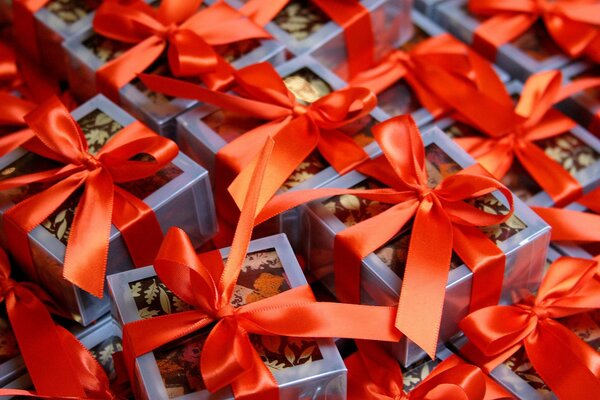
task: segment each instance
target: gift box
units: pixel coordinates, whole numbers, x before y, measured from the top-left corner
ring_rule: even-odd
[[[325,10],[320,8],[319,3],[308,0],[290,0],[284,7],[265,27],[273,36],[281,42],[295,55],[299,55],[309,52],[319,61],[325,64],[334,63],[340,67],[342,77],[347,77],[349,73],[347,44],[343,28],[330,17]],[[411,1],[407,0],[396,1],[384,0],[363,0],[359,2],[369,13],[373,37],[373,61],[377,63],[395,44],[405,41],[409,33]],[[251,3],[256,0],[227,0],[231,4],[239,8],[245,3]],[[354,29],[361,29],[361,34],[369,35],[362,24]]]
[[[151,177],[120,184],[121,188],[140,199],[153,210],[163,233],[171,226],[181,226],[188,230],[195,245],[199,246],[215,234],[216,226],[211,190],[207,172],[180,152],[172,161]],[[63,278],[64,257],[77,205],[81,196],[80,192],[69,198],[44,222],[29,233],[28,238],[34,265],[32,271],[27,271],[34,279],[37,275],[38,283],[47,290],[61,307],[83,325],[87,325],[109,311],[109,300],[107,296],[101,299],[83,291]],[[100,94],[74,110],[71,115],[77,120],[85,136],[90,150],[94,153],[104,146],[111,137],[134,122],[133,118]],[[0,159],[2,180],[57,167],[55,162],[19,148]],[[106,274],[133,268],[133,262],[121,232],[112,226],[110,230],[110,245],[106,265]],[[2,216],[12,207],[45,189],[43,184],[35,183],[30,185],[2,191]],[[6,226],[3,226],[3,242],[7,241]]]
[[[536,72],[553,69],[559,69],[567,65],[571,59],[564,54],[548,33],[542,22],[538,21],[526,32],[514,40],[499,47],[494,61],[498,66],[506,71],[515,78],[523,81]],[[437,6],[437,22],[465,43],[473,44],[475,31],[486,18],[477,16],[470,13],[467,8],[467,0],[451,0]]]
[[[36,40],[40,59],[46,67],[63,79],[67,77],[66,56],[62,46],[63,42],[73,37],[82,31],[91,26],[95,11],[102,2],[98,0],[47,0],[39,3],[43,4],[33,15],[34,30],[35,38],[22,39],[20,30],[25,27],[17,27],[16,40]],[[24,25],[26,21],[17,19],[17,24]]]
[[[518,199],[514,199],[514,215],[500,225],[481,228],[485,235],[495,243],[506,257],[506,262],[501,302],[512,302],[512,297],[523,288],[535,288],[541,278],[545,252],[549,242],[550,231],[548,226]],[[389,209],[389,205],[356,197],[352,195],[345,195],[314,203],[302,209],[304,246],[301,252],[307,261],[308,270],[331,290],[335,291],[333,269],[335,235],[347,228]],[[361,303],[386,305],[397,304],[407,259],[411,229],[409,225],[385,245],[361,260]],[[473,272],[454,254],[451,263],[439,336],[440,344],[458,333],[458,321],[469,312]],[[439,129],[433,128],[423,134],[427,163],[427,169],[432,184],[473,164],[473,159],[446,137]],[[334,188],[374,189],[388,187],[383,184],[354,170],[325,186]],[[423,357],[425,352],[405,337],[392,350],[402,365],[410,365]],[[475,206],[489,213],[502,214],[508,211],[501,197],[489,195],[474,200]]]
[[[382,109],[387,115],[391,117],[410,113],[416,121],[418,126],[422,126],[434,120],[435,116],[422,103],[416,93],[406,79],[402,78],[391,86],[378,93],[378,107]],[[414,9],[411,13],[412,17],[412,33],[408,40],[396,49],[406,52],[409,52],[422,42],[432,37],[444,34],[446,31],[430,19]],[[511,79],[505,72],[494,66],[495,71],[502,82],[507,82]],[[325,65],[330,68],[334,68],[334,65]],[[423,55],[424,59],[428,56]],[[439,53],[443,53],[442,49]],[[432,57],[440,55],[437,54]]]
[[[177,129],[176,140],[182,151],[207,169],[210,177],[214,180],[215,174],[215,159],[218,151],[244,133],[261,125],[266,122],[208,105],[203,105],[184,113],[177,118]],[[334,91],[346,87],[345,83],[308,55],[303,55],[278,66],[277,71],[288,89],[292,92],[300,103],[309,104]],[[320,187],[340,176],[316,150],[299,166],[282,186],[281,191],[306,189]],[[386,114],[377,108],[369,115],[339,130],[352,136],[356,143],[363,147],[367,154],[373,154],[378,150],[369,128],[376,123],[387,119]],[[261,234],[270,234],[286,232],[291,243],[295,249],[298,242],[298,214],[294,209],[274,218],[261,227]]]
[[[105,371],[110,382],[116,381],[117,377],[113,355],[116,352],[122,351],[121,330],[118,324],[114,321],[109,314],[92,325],[85,328],[73,326],[70,330],[83,346],[89,350],[92,355],[98,362]],[[32,383],[24,365],[22,365],[22,360],[14,360],[20,362],[21,367],[19,376],[7,383],[0,385],[4,388],[19,389],[28,390],[32,389]]]
[[[600,90],[597,86],[596,88],[589,88],[581,92],[576,94],[560,103],[558,107],[559,109],[585,127],[597,136],[600,136]],[[564,76],[570,80],[582,78],[596,78],[600,76],[600,67],[588,62],[581,61],[571,64],[563,69]]]
[[[345,399],[346,371],[343,362],[332,340],[318,340],[252,335],[251,341],[279,384],[280,398],[285,399],[309,398],[314,399]],[[233,398],[228,387],[212,395],[206,390],[200,373],[199,358],[210,327],[136,358],[135,374],[140,386],[135,388],[139,398],[151,399],[158,398]],[[307,283],[285,235],[277,235],[252,241],[234,290],[231,305],[237,307],[266,298]],[[120,323],[125,324],[139,320],[188,310],[189,306],[173,294],[157,277],[153,267],[146,267],[113,275],[108,277],[114,316]],[[224,249],[220,251],[223,258],[228,257],[230,249]]]
[[[117,58],[131,48],[129,44],[110,39],[95,32],[89,24],[86,29],[82,31],[64,43],[64,47],[68,58],[68,80],[76,96],[86,99],[98,93],[96,72],[107,63]],[[135,79],[119,89],[119,100],[123,108],[157,132],[164,136],[172,137],[175,130],[175,117],[199,103],[190,99],[173,98],[148,90],[139,79]],[[266,60],[276,65],[284,61],[284,46],[275,40],[267,40],[250,39],[230,44],[215,46],[215,51],[235,68]],[[160,58],[144,72],[161,75],[171,75],[165,53]],[[205,2],[213,5],[214,2]]]
[[[543,366],[546,372],[556,367],[561,368],[564,364],[559,362],[562,353],[579,354],[582,358],[586,352],[600,352],[600,312],[596,309],[585,311],[586,306],[581,306],[581,312],[577,313],[575,308],[578,300],[586,302],[586,296],[594,296],[593,292],[583,289],[583,281],[572,287],[569,278],[551,281],[556,285],[562,284],[562,288],[550,295],[553,299],[547,298],[543,307],[552,310],[562,301],[564,305],[560,314],[566,316],[558,318],[551,316],[552,321],[536,322],[532,330],[539,339],[533,339],[525,335],[516,340],[518,351],[501,351],[501,363],[497,363],[500,358],[493,356],[480,359],[490,363],[490,376],[514,396],[520,399],[542,400],[563,398],[568,399],[580,398],[581,393],[572,393],[571,397],[565,395],[564,385],[560,396],[551,389],[535,368],[535,363],[528,357],[528,352],[539,352],[543,341],[547,341],[548,336],[561,334],[560,344],[555,342],[556,348],[542,348],[543,352],[551,349],[555,355],[556,364]],[[585,267],[586,260],[564,257],[550,247],[546,261],[546,277],[556,273],[554,263],[560,259],[562,269],[570,271],[573,276],[582,273],[567,263]],[[459,353],[475,359],[480,355],[471,342],[466,345],[468,338],[464,337],[448,345]],[[579,365],[570,371],[571,379],[576,379],[583,366],[589,369],[587,361],[581,361]],[[507,324],[511,324],[515,337],[520,334],[520,326],[506,318]],[[598,390],[587,386],[583,381],[578,381],[593,398],[592,390]],[[518,346],[523,341],[529,341],[529,347],[526,351],[525,346]],[[593,273],[596,266],[592,263],[587,269]],[[576,301],[569,304],[567,299],[573,295]],[[539,357],[536,361],[542,364],[546,361]],[[593,285],[594,278],[590,275],[589,284]],[[556,387],[561,387],[561,382],[555,381]],[[528,303],[523,306],[525,310],[532,304]],[[553,377],[561,380],[559,373]],[[553,289],[546,285],[546,291]],[[578,289],[582,291],[578,295],[575,293]]]
[[[581,185],[583,192],[587,193],[597,187],[600,182],[600,141],[581,126],[576,126],[567,132],[544,139],[535,141],[535,145],[544,151],[547,156],[558,163]],[[515,158],[511,167],[507,173],[501,180],[510,190],[529,205],[547,207],[554,205],[555,201],[540,186],[525,169],[520,161]],[[465,123],[447,117],[436,122],[437,126],[453,139],[480,135],[476,129]],[[507,85],[507,89],[513,98],[517,100],[523,88],[522,84],[515,81]]]

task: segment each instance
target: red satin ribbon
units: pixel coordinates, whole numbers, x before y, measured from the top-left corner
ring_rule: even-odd
[[[431,84],[432,89],[442,98],[452,104],[457,112],[455,118],[473,127],[484,135],[454,139],[498,179],[503,178],[512,166],[513,161],[516,157],[530,175],[554,201],[558,205],[568,204],[582,195],[582,188],[578,181],[558,163],[549,157],[534,142],[554,137],[572,129],[577,123],[551,107],[580,90],[600,84],[600,78],[581,79],[561,87],[562,77],[560,71],[541,72],[529,78],[525,84],[516,108],[505,89],[500,87],[494,96],[479,93],[476,89],[440,69],[436,71],[444,80]]]
[[[65,165],[56,169],[11,178],[0,182],[0,191],[36,182],[53,182],[53,186],[17,204],[4,214],[4,227],[10,248],[19,262],[33,270],[33,263],[29,246],[28,233],[40,224],[80,188],[84,190],[77,207],[66,250],[63,272],[65,278],[82,289],[102,298],[111,223],[120,230],[132,256],[135,265],[140,266],[150,264],[162,238],[162,232],[156,218],[145,203],[116,185],[154,175],[177,155],[178,149],[174,143],[153,133],[146,127],[136,122],[123,129],[108,142],[95,156],[88,152],[87,143],[80,128],[57,98],[53,97],[26,117],[26,121],[34,132],[38,141],[27,147],[31,151]],[[131,158],[139,154],[147,154],[154,158],[153,162],[135,161]],[[146,236],[142,244],[136,236],[139,224],[143,224]],[[131,224],[131,218],[136,218],[135,224]]]
[[[500,388],[477,367],[466,363],[456,356],[451,356],[433,369],[427,377],[408,393],[403,392],[403,374],[397,361],[393,358],[376,343],[363,341],[357,341],[358,351],[346,359],[345,363],[348,369],[348,400],[420,400],[433,399],[456,400],[482,400],[505,399],[513,398]]]
[[[374,126],[373,132],[385,156],[361,165],[360,171],[385,183],[390,188],[371,190],[328,189],[288,192],[273,198],[256,219],[257,224],[300,204],[341,194],[350,194],[393,205],[390,209],[340,232],[336,235],[334,264],[337,296],[343,301],[360,303],[361,260],[391,239],[414,217],[413,229],[399,303],[396,327],[433,357],[436,349],[451,255],[453,248],[474,273],[471,304],[471,311],[498,302],[501,293],[505,261],[504,253],[476,227],[500,224],[512,215],[512,195],[503,185],[487,175],[481,167],[473,166],[445,179],[435,188],[429,188],[425,163],[424,149],[418,129],[410,116],[400,116]],[[505,215],[491,215],[468,204],[463,201],[491,193],[498,189],[508,201],[511,212]],[[247,170],[241,173],[231,186],[232,195],[239,206],[244,203],[244,190],[251,181]],[[267,168],[267,177],[279,166],[272,162]],[[265,192],[272,194],[279,188],[271,184]],[[259,204],[265,204],[269,197],[264,197]]]
[[[502,89],[503,84],[497,78],[491,64],[465,45],[448,34],[442,34],[421,42],[408,52],[401,50],[396,50],[392,52],[377,66],[361,73],[350,80],[350,86],[358,86],[368,88],[378,94],[389,88],[394,84],[402,79],[412,88],[420,102],[427,108],[432,115],[438,117],[452,109],[452,105],[446,102],[429,89],[429,83],[439,80],[435,73],[422,67],[429,65],[435,65],[452,74],[458,79],[462,79],[472,83],[479,92],[492,94]]]
[[[233,68],[214,50],[213,46],[233,43],[249,39],[263,39],[270,38],[270,34],[224,2],[218,2],[211,6],[198,11],[203,0],[180,1],[174,0],[164,0],[156,10],[140,2],[128,6],[109,2],[105,3],[97,10],[94,22],[94,29],[100,34],[115,40],[136,45],[118,57],[102,66],[97,72],[97,83],[100,91],[116,101],[119,99],[118,90],[145,70],[162,55],[168,46],[168,60],[171,73],[178,77],[200,77],[207,86],[216,89],[222,89],[232,81]]]
[[[34,14],[50,0],[13,0],[13,22],[14,36],[15,40],[26,53],[36,61],[40,61],[40,51],[38,46],[37,39]]]
[[[494,61],[498,47],[524,34],[538,19],[542,19],[549,34],[563,51],[571,57],[575,58],[593,49],[600,38],[600,5],[596,1],[582,0],[469,0],[469,9],[472,13],[491,17],[480,25],[475,31],[473,44],[474,48],[481,52],[487,57]]]
[[[260,63],[239,70],[235,74],[237,85],[235,89],[239,96],[212,91],[197,85],[168,78],[149,75],[141,75],[142,82],[151,90],[176,97],[190,98],[268,122],[250,131],[228,144],[217,153],[217,173],[215,195],[219,209],[229,222],[235,223],[235,208],[226,192],[226,188],[239,172],[248,166],[260,150],[260,145],[268,137],[273,137],[276,143],[270,161],[278,167],[270,171],[269,185],[280,187],[298,166],[316,148],[340,174],[346,173],[369,158],[368,154],[346,134],[342,133],[339,129],[367,115],[376,105],[376,96],[365,88],[351,88],[337,91],[327,95],[307,106],[300,104],[288,89],[273,67],[267,63]]]
[[[596,189],[577,200],[577,202],[583,205],[592,212],[584,212],[566,209],[556,208],[531,207],[534,211],[552,227],[551,236],[551,241],[561,241],[583,243],[587,243],[600,242],[600,210],[600,189]]]
[[[237,398],[266,400],[278,398],[277,383],[254,349],[248,337],[249,333],[264,335],[279,335],[297,337],[351,337],[363,339],[398,341],[401,334],[393,327],[395,308],[362,306],[333,303],[317,303],[308,285],[297,287],[272,297],[236,308],[229,304],[247,252],[255,217],[268,193],[263,185],[267,181],[265,173],[274,144],[268,137],[266,145],[254,166],[251,185],[244,188],[247,193],[230,253],[224,266],[218,251],[197,256],[187,235],[178,228],[172,228],[167,235],[154,264],[157,275],[175,294],[195,309],[189,311],[132,322],[124,325],[124,350],[130,375],[133,379],[135,358],[211,324],[215,324],[205,342],[201,356],[200,368],[207,389],[213,392],[230,385]]]
[[[51,304],[51,300],[46,293],[34,284],[16,282],[10,278],[11,267],[8,258],[2,249],[0,249],[0,289],[2,298],[5,302],[7,313],[23,359],[36,390],[35,394],[27,391],[23,394],[47,397],[98,398],[111,398],[108,380],[102,368],[85,348],[65,329],[55,324],[50,315],[47,304]],[[0,395],[17,395],[10,390],[0,389]]]
[[[375,60],[375,41],[370,12],[357,0],[311,0],[318,7],[332,20],[343,28],[347,53],[347,59],[350,78],[372,66]],[[289,0],[250,0],[239,10],[261,26],[265,25],[275,18],[289,2]]]
[[[492,306],[474,312],[461,321],[460,327],[473,343],[465,352],[468,357],[489,371],[504,361],[523,346],[532,365],[543,380],[560,399],[598,398],[600,394],[600,355],[571,331],[554,320],[596,309],[600,303],[600,281],[595,276],[597,272],[597,261],[563,257],[559,259],[551,265],[541,285],[536,297],[512,306]]]

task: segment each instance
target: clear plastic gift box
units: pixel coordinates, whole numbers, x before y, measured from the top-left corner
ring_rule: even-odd
[[[280,387],[280,398],[284,400],[309,399],[319,400],[323,399],[344,400],[346,395],[346,367],[332,339],[301,339],[281,337],[257,337],[255,347],[273,374]],[[139,387],[133,388],[140,399],[233,399],[230,389],[225,388],[213,394],[207,391],[202,384],[199,369],[200,347],[209,331],[203,330],[172,344],[167,345],[136,359],[135,372]],[[255,240],[250,243],[246,261],[235,287],[232,303],[235,307],[266,297],[274,296],[286,290],[306,284],[306,280],[285,235],[277,235]],[[152,266],[112,275],[108,279],[115,318],[123,324],[138,320],[185,310],[185,304],[175,296],[158,279]],[[222,249],[221,254],[225,258],[229,255],[229,249]],[[273,341],[278,342],[276,346],[271,345]]]
[[[515,78],[523,81],[533,74],[544,70],[559,69],[568,64],[572,60],[564,54],[545,30],[541,22],[537,22],[531,29],[511,42],[503,45],[498,49],[495,62],[498,66],[506,71]],[[486,17],[479,18],[469,13],[467,6],[468,0],[449,0],[437,6],[436,17],[438,23],[465,43],[472,44],[475,30]]]
[[[187,230],[195,246],[199,246],[212,237],[216,231],[216,220],[208,172],[180,152],[173,161],[152,177],[128,183],[123,187],[141,199],[153,209],[164,233],[172,226],[178,226]],[[29,242],[40,285],[78,322],[87,325],[108,312],[110,306],[108,296],[99,299],[73,285],[61,276],[69,228],[78,199],[73,197],[47,220],[29,233]],[[72,112],[73,117],[78,121],[90,146],[100,148],[113,135],[136,120],[102,95],[98,95]],[[0,159],[0,174],[4,179],[21,173],[22,168],[28,168],[25,172],[49,170],[48,161],[19,148]],[[133,263],[120,232],[112,225],[110,235],[110,246],[107,261],[107,274],[133,268]],[[1,192],[0,214],[11,208],[15,203],[34,194],[36,190],[26,186],[17,189]]]
[[[310,52],[318,60],[329,67],[332,62],[337,65],[341,76],[345,78],[348,74],[347,63],[348,58],[343,28],[332,20],[316,5],[307,0],[291,0],[273,20],[265,26],[265,29],[281,42],[295,55],[300,55]],[[410,31],[410,12],[412,0],[361,0],[360,3],[369,11],[372,24],[375,47],[375,61],[379,60],[397,44],[406,40]],[[227,0],[227,2],[238,8],[247,0]]]
[[[116,379],[116,373],[114,363],[112,357],[114,353],[122,350],[122,341],[121,343],[122,332],[120,327],[109,314],[92,325],[85,328],[79,327],[75,327],[70,330],[81,343],[90,351],[92,355],[104,369],[110,381]],[[22,367],[20,375],[15,379],[2,386],[4,388],[29,390],[33,389],[33,385],[24,365],[22,363],[22,359],[20,359]],[[13,398],[4,396],[1,398]]]
[[[96,9],[101,5],[102,1],[98,0],[49,0],[34,14],[36,37],[42,62],[61,78],[66,78],[67,74],[67,68],[66,55],[62,45],[64,41],[68,40],[87,28],[91,26]]]
[[[600,88],[590,88],[575,94],[558,105],[559,109],[585,127],[597,136],[600,136]],[[570,80],[574,80],[584,78],[600,77],[600,67],[585,61],[581,61],[569,65],[563,69],[563,76]]]
[[[215,159],[217,152],[230,142],[244,133],[264,123],[264,121],[254,119],[208,105],[202,105],[192,110],[188,111],[177,118],[177,129],[176,140],[182,151],[190,156],[193,160],[206,167],[212,180],[214,179]],[[277,70],[291,92],[295,94],[299,101],[309,103],[333,91],[344,88],[347,84],[308,55],[303,55],[280,65]],[[316,150],[294,171],[281,190],[298,190],[319,187],[340,176]],[[378,122],[384,121],[388,117],[377,107],[369,116],[357,121],[340,130],[349,134],[370,155],[374,154],[378,148],[370,131],[371,126]],[[285,231],[294,247],[296,246],[298,229],[297,213],[292,210],[270,220],[267,224],[271,227],[270,234]]]
[[[87,99],[97,93],[96,78],[96,71],[109,61],[115,59],[129,48],[126,44],[108,39],[96,33],[90,25],[63,44],[68,58],[68,64],[67,73],[70,86],[75,95],[83,99]],[[138,78],[119,89],[119,99],[124,109],[151,128],[162,135],[172,138],[175,130],[175,117],[198,104],[197,101],[179,98],[170,98],[159,93],[149,91]],[[217,52],[232,64],[235,69],[263,61],[267,61],[277,65],[285,60],[284,46],[276,40],[249,40],[218,47]],[[162,57],[144,72],[162,75],[168,73],[169,69],[166,57]],[[215,1],[207,1],[209,5]]]
[[[514,202],[515,211],[513,216],[503,224],[482,229],[499,247],[506,254],[506,265],[502,298],[503,303],[512,303],[514,295],[523,288],[535,289],[540,282],[546,253],[550,238],[550,228],[522,202],[515,197]],[[335,292],[333,264],[335,235],[351,225],[383,211],[384,205],[350,196],[342,196],[312,203],[302,208],[303,247],[300,252],[306,258],[308,271],[327,286],[331,291]],[[362,304],[397,305],[410,237],[410,226],[406,228],[386,244],[363,259],[361,271],[361,300]],[[445,342],[458,333],[458,322],[468,314],[471,295],[472,272],[458,257],[453,256],[448,281],[440,332],[440,343]],[[442,168],[465,168],[474,164],[474,160],[448,138],[437,127],[424,132],[423,137],[428,161],[443,159]],[[373,179],[354,171],[330,183],[325,187],[350,188],[379,188],[384,186]],[[424,357],[425,353],[407,338],[402,338],[400,343],[393,346],[393,352],[402,365],[408,366]],[[490,195],[482,198],[480,206],[498,213],[504,213],[507,209],[502,198]],[[432,164],[431,170],[442,171]]]
[[[585,129],[578,125],[570,131],[546,140],[536,142],[548,156],[562,165],[582,186],[584,193],[587,193],[600,185],[600,140]],[[502,181],[510,190],[529,205],[534,206],[549,207],[554,205],[554,201],[530,176],[515,157],[513,165]],[[449,118],[444,118],[434,124],[451,137],[458,137],[480,135],[475,129]],[[511,95],[518,96],[521,92],[523,87],[521,83],[514,81],[507,85],[507,90]]]
[[[558,398],[544,382],[535,370],[528,358],[522,346],[517,352],[490,372],[490,376],[516,398],[530,400],[557,400]],[[593,310],[589,312],[556,320],[575,333],[583,340],[595,349],[600,348],[600,310]],[[562,255],[551,247],[548,251],[546,262],[546,268]],[[464,337],[452,343],[452,347],[459,348],[466,343],[466,338]]]

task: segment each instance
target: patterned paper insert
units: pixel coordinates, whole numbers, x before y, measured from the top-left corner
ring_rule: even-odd
[[[600,352],[600,310],[596,310],[586,313],[560,319],[558,321],[575,333],[584,341],[598,352]],[[524,348],[520,349],[504,363],[515,373],[514,378],[516,382],[520,379],[525,381],[537,391],[545,399],[553,399],[551,390],[543,381],[536,372],[526,354]]]
[[[391,207],[390,205],[364,199],[351,195],[344,195],[326,200],[323,205],[348,227],[381,213]],[[393,239],[374,252],[393,272],[402,278],[407,259],[411,230],[411,226],[408,226]],[[429,178],[429,186],[434,187],[443,179],[460,171],[460,166],[453,160],[436,144],[426,145],[426,165]],[[499,225],[479,228],[497,244],[506,240],[527,227],[517,216],[513,215],[509,220]],[[472,203],[488,213],[503,214],[508,211],[500,201],[490,194],[473,200]],[[387,186],[371,178],[367,178],[352,188],[359,189],[368,189],[383,188]],[[463,264],[459,257],[453,253],[450,269],[456,268]]]
[[[304,40],[321,29],[330,19],[323,11],[309,0],[291,0],[288,4],[274,19],[274,23],[298,41]]]
[[[200,333],[196,333],[162,347],[154,352],[160,372],[170,398],[176,397],[206,389],[199,370],[199,360],[203,345],[210,331],[209,326]],[[290,289],[283,266],[274,248],[249,253],[235,288],[231,304],[237,307],[276,295]],[[309,363],[323,358],[316,341],[299,338],[251,335],[251,341],[265,363],[273,371]],[[147,318],[189,310],[189,306],[177,297],[156,277],[153,277],[130,283],[130,289],[141,318]]]
[[[117,377],[113,357],[114,353],[122,351],[122,341],[120,337],[116,336],[112,336],[107,338],[100,343],[90,349],[92,355],[99,363],[105,371],[111,383]]]
[[[403,392],[408,393],[414,389],[424,380],[428,377],[434,368],[443,361],[437,358],[431,360],[427,358],[420,361],[413,366],[408,369],[401,367],[403,374]]]
[[[203,122],[227,142],[231,142],[243,134],[268,122],[266,121],[249,117],[230,111],[219,109],[201,118]],[[299,102],[307,105],[332,92],[333,88],[328,83],[309,68],[305,67],[290,74],[283,78],[285,85],[296,97]],[[316,149],[299,165],[286,182],[282,186],[282,190],[288,190],[301,183],[311,178],[328,167],[328,163]],[[353,137],[356,143],[363,147],[374,141],[371,131],[372,127],[377,121],[367,116],[339,130]]]
[[[550,158],[559,163],[573,176],[580,171],[592,165],[600,160],[600,156],[597,152],[571,133],[569,132],[557,136],[535,142],[545,153]],[[515,194],[521,199],[525,201],[542,191],[541,187],[537,184],[520,163],[515,159],[511,168],[507,174],[501,181]],[[455,122],[443,131],[451,138],[475,136],[479,135],[477,130],[465,124],[459,122]]]
[[[97,153],[108,141],[112,137],[124,127],[100,110],[96,109],[78,120],[89,146],[89,151],[93,154]],[[78,190],[41,225],[65,245],[67,243],[71,226],[74,219],[76,208],[83,190]],[[169,164],[153,176],[136,181],[124,183],[119,185],[142,200],[184,172],[173,164]],[[27,154],[0,170],[0,180],[49,169],[61,165],[32,153]],[[0,196],[1,200],[9,200],[14,203],[18,203],[50,186],[46,184],[33,184],[2,192]]]
[[[45,8],[57,17],[61,19],[65,24],[70,25],[86,17],[91,12],[98,8],[101,4],[101,0],[52,0],[45,5]]]

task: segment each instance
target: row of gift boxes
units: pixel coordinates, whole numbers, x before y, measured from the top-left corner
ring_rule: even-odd
[[[36,38],[41,60],[54,70],[60,77],[68,79],[75,94],[85,100],[97,93],[95,73],[100,67],[124,53],[133,46],[106,38],[95,32],[92,27],[95,11],[102,2],[83,2],[76,0],[48,0],[34,14]],[[345,40],[342,28],[328,17],[317,5],[305,1],[291,0],[265,29],[273,36],[274,40],[245,40],[235,44],[217,47],[217,51],[237,68],[261,61],[268,61],[276,64],[284,61],[286,48],[293,55],[304,54],[320,48],[324,56],[333,58],[339,63],[346,58]],[[410,21],[410,1],[364,0],[360,3],[369,11],[374,31],[376,58],[380,58],[396,44],[404,41],[409,33]],[[148,92],[139,82],[134,81],[120,90],[120,99],[130,112],[146,122],[151,127],[162,133],[171,118],[196,103],[180,100],[172,101]],[[148,72],[167,73],[166,58],[162,57]],[[229,6],[240,9],[246,1],[228,0]],[[209,7],[216,1],[205,1]]]
[[[282,337],[265,337],[257,336],[252,338],[253,345],[274,376],[279,386],[282,399],[344,399],[346,395],[346,369],[341,355],[333,340],[321,339],[317,340]],[[116,372],[112,357],[113,353],[122,350],[120,326],[133,321],[186,311],[189,307],[171,292],[157,277],[152,266],[112,275],[109,280],[114,315],[104,318],[87,328],[70,328],[73,332],[98,360],[111,380],[116,379]],[[199,362],[204,342],[208,334],[209,328],[160,348],[137,359],[135,372],[137,385],[133,391],[141,398],[153,399],[184,398],[228,399],[232,397],[228,388],[212,395],[207,392],[201,379]],[[292,288],[304,285],[306,281],[290,245],[283,234],[252,241],[232,299],[232,306],[237,307],[276,295]],[[554,398],[550,390],[539,377],[529,362],[525,353],[521,350],[493,370],[490,375],[506,392],[507,396],[530,399]],[[596,349],[600,336],[600,315],[595,311],[563,319],[562,323]],[[435,359],[425,359],[403,369],[404,391],[409,392],[428,376],[436,366],[453,354],[441,345]],[[18,357],[4,357],[0,369],[2,373],[0,384],[8,388],[30,389],[31,384]],[[17,351],[9,330],[4,330],[3,340],[7,355],[9,350]],[[459,352],[465,338],[459,336],[448,342],[450,347]],[[551,248],[543,266],[548,265],[560,256]],[[223,249],[220,254],[225,258],[229,249]],[[351,349],[344,352],[344,357],[352,353]]]
[[[267,29],[277,40],[264,40],[258,45],[241,45],[227,56],[236,68],[262,61],[268,61],[277,65],[285,60],[284,48],[290,49],[294,55],[310,53],[321,63],[343,78],[347,78],[347,67],[343,35],[334,22],[325,23],[323,13],[309,3],[297,4],[292,2],[277,20],[285,25],[282,29],[276,22],[268,24]],[[81,98],[86,99],[96,93],[95,71],[124,50],[113,42],[94,33],[91,27],[93,9],[77,9],[77,2],[65,2],[51,1],[36,14],[40,33],[47,29],[56,33],[39,35],[46,39],[56,37],[59,43],[66,39],[64,46],[68,61],[66,70],[72,87]],[[538,71],[565,67],[571,61],[566,57],[558,54],[544,30],[536,27],[514,43],[504,46],[498,54],[497,64],[518,79],[524,80],[533,73]],[[377,32],[379,56],[398,44],[407,41],[413,44],[420,30],[430,36],[445,31],[434,23],[425,20],[417,11],[409,15],[407,2],[365,1],[365,6],[370,10],[375,30],[385,27],[386,34]],[[198,102],[181,99],[170,99],[155,93],[151,93],[137,80],[121,89],[120,98],[126,109],[159,133],[172,133],[174,117]],[[428,15],[459,38],[469,43],[478,21],[466,14],[465,1],[416,1],[416,7],[421,10],[436,10]],[[597,94],[590,90],[565,102],[565,110],[571,111],[571,115],[581,117],[582,124],[587,127],[600,109]],[[565,76],[570,77],[593,75],[598,73],[591,64],[583,62],[565,69]],[[296,15],[303,7],[308,7],[310,12],[302,15],[322,29],[308,26],[304,32],[293,32],[301,23]],[[164,58],[149,72],[164,73],[166,67]],[[44,42],[39,48],[60,54],[63,49],[51,50],[55,46]],[[286,31],[285,13],[293,22],[294,28]],[[47,58],[53,60],[64,60],[63,56]],[[234,7],[239,8],[242,4],[231,1]],[[391,31],[395,37],[386,39]],[[406,99],[399,99],[399,103],[406,103]],[[409,22],[412,16],[414,26]],[[61,63],[53,61],[49,65]],[[319,18],[311,13],[318,13]]]

